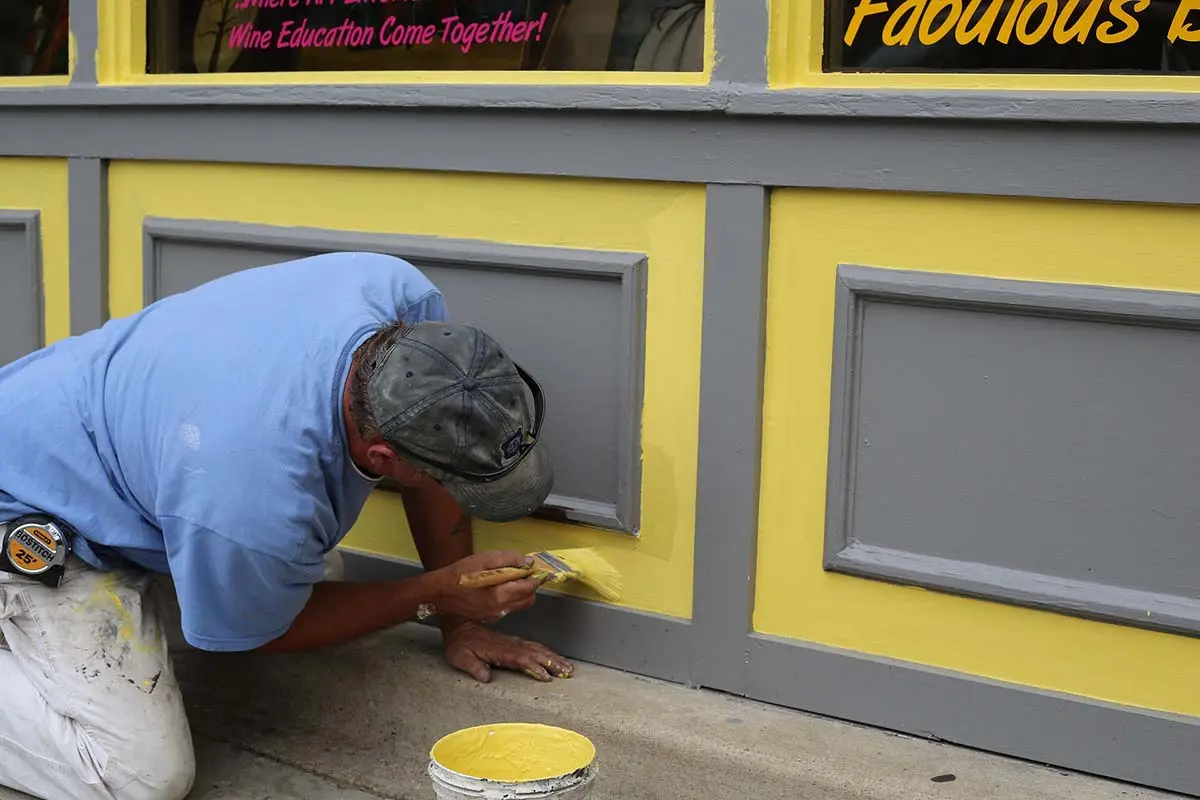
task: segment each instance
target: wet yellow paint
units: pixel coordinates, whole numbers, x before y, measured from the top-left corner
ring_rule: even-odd
[[[596,757],[595,747],[589,739],[573,731],[539,724],[508,723],[468,728],[446,736],[434,745],[430,755],[436,763],[459,774],[478,779],[509,783],[523,783],[562,777],[588,766]]]
[[[67,160],[46,158],[5,158],[0,158],[0,210],[35,211],[39,213],[40,242],[42,261],[42,286],[44,306],[44,338],[49,344],[70,335],[70,280],[69,269]],[[0,78],[0,87],[7,84]]]

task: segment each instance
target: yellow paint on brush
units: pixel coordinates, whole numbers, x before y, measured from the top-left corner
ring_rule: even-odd
[[[838,263],[1007,278],[1200,292],[1193,240],[1200,227],[1200,207],[805,190],[779,190],[772,195],[763,460],[754,629],[762,633],[815,642],[1036,687],[1169,712],[1200,715],[1200,685],[1194,669],[1200,661],[1200,639],[1138,629],[826,572],[822,569],[835,275]]]
[[[437,764],[458,774],[477,779],[508,783],[524,783],[563,777],[590,765],[596,757],[595,747],[586,737],[569,730],[539,724],[507,723],[474,727],[455,732],[438,741],[431,750],[431,757]]]
[[[143,219],[152,216],[478,239],[499,242],[646,253],[649,258],[644,402],[641,423],[642,447],[641,536],[539,520],[502,524],[475,522],[476,548],[525,552],[591,546],[623,575],[622,606],[685,619],[691,614],[704,249],[705,191],[702,185],[337,168],[140,162],[113,162],[110,168],[110,298],[113,316],[125,316],[142,305]],[[375,492],[345,543],[349,548],[407,560],[417,560],[399,494]],[[575,594],[579,589],[569,584],[552,590]]]
[[[67,161],[63,159],[37,158],[0,158],[0,209],[40,212],[41,246],[44,312],[44,336],[48,344],[70,335],[70,314]]]

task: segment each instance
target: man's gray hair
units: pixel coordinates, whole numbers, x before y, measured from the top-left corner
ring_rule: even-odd
[[[382,328],[365,341],[355,352],[353,365],[350,375],[350,415],[362,439],[370,439],[382,436],[378,422],[373,415],[368,396],[368,384],[379,365],[380,357],[390,348],[406,327],[406,323],[398,320]]]

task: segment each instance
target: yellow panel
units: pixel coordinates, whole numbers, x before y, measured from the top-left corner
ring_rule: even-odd
[[[824,44],[824,17],[826,0],[770,0],[770,19],[768,71],[770,84],[776,88],[807,86],[832,88],[997,89],[1187,92],[1200,92],[1200,75],[1072,75],[1048,73],[1029,74],[925,72],[901,73],[824,73],[821,66]],[[1194,9],[1186,21],[1194,28],[1200,28],[1200,4],[1195,0],[1180,0],[1184,4],[1191,4]],[[904,0],[875,0],[887,4],[890,11],[895,11]],[[861,0],[845,0],[847,11],[852,11]],[[1127,12],[1137,8],[1133,0],[1127,0]]]
[[[142,304],[142,220],[145,215],[484,239],[502,242],[647,252],[650,256],[645,399],[643,422],[643,527],[640,539],[616,533],[535,521],[506,524],[478,524],[478,547],[529,550],[594,545],[624,573],[626,585],[625,605],[679,617],[690,617],[698,408],[704,212],[704,187],[595,181],[292,167],[115,163],[110,167],[110,299],[113,317],[134,313]],[[398,497],[380,492],[373,497],[346,545],[404,558],[416,559]]]
[[[961,272],[990,277],[1200,291],[1194,248],[1186,246],[1200,227],[1200,209],[1042,201],[787,190],[773,195],[763,461],[755,627],[759,631],[1142,707],[1200,715],[1200,681],[1196,681],[1200,639],[1158,633],[825,572],[822,568],[835,274],[838,262],[939,272]]]
[[[431,83],[443,84],[518,85],[702,85],[708,83],[715,58],[714,2],[708,2],[705,11],[705,51],[703,71],[694,73],[630,72],[582,72],[551,70],[505,71],[465,70],[430,71],[355,71],[147,75],[146,70],[146,0],[98,0],[101,47],[98,56],[98,73],[101,83],[132,83],[146,85],[285,85],[408,84]]]
[[[45,312],[45,337],[48,344],[70,335],[69,280],[68,193],[67,161],[60,159],[20,158],[0,158],[0,209],[40,210],[41,247]]]

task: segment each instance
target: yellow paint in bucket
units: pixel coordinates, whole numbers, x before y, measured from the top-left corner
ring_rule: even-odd
[[[466,728],[443,737],[431,748],[429,772],[441,797],[552,798],[585,798],[595,775],[596,749],[589,739],[573,731],[541,724],[523,723],[503,723]]]

